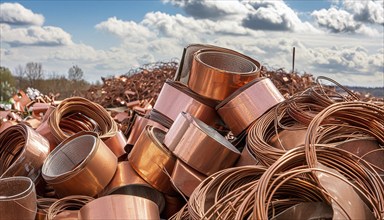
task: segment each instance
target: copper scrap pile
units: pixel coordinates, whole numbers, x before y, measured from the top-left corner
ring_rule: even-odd
[[[160,76],[150,71],[138,75],[104,80],[102,95],[92,100],[80,97],[72,97],[59,102],[34,100],[21,92],[15,99],[16,110],[1,112],[0,137],[0,218],[10,219],[219,219],[384,219],[384,102],[380,100],[364,100],[332,79],[320,77],[315,81],[310,75],[300,76],[283,72],[276,74],[266,71],[258,61],[239,52],[217,46],[196,44],[185,47],[180,66],[176,69],[174,64],[166,67],[174,71]],[[333,87],[322,85],[323,80],[332,83]],[[123,108],[105,109],[106,106]]]

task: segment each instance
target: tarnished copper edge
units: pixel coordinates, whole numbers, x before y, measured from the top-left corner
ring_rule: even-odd
[[[182,114],[191,121],[183,136],[173,151],[176,156],[184,162],[196,170],[208,176],[218,171],[232,166],[240,155],[240,152],[227,140],[216,131],[196,118],[187,113],[182,112]]]
[[[70,195],[80,195],[95,196],[102,191],[112,178],[117,168],[117,159],[115,155],[98,137],[97,133],[86,131],[82,131],[70,137],[65,140],[51,152],[45,161],[42,170],[42,175],[45,181],[52,186],[59,197],[64,197]],[[52,161],[61,150],[68,147],[67,144],[74,141],[78,138],[82,137],[84,135],[90,135],[96,137],[96,142],[90,153],[75,167],[71,170],[58,175],[53,176],[47,175],[47,172],[50,167],[56,165],[60,166],[62,164],[54,164],[55,161]],[[81,149],[82,145],[78,147]]]
[[[35,186],[31,179],[27,177],[17,176],[15,177],[0,178],[0,207],[1,219],[34,219],[37,211],[37,202],[36,197]],[[13,195],[8,195],[10,191]],[[11,183],[12,187],[9,187]]]
[[[2,139],[4,142],[9,136],[9,134],[15,132],[20,133],[21,137],[20,141],[24,140],[24,145],[19,154],[17,158],[18,159],[14,159],[12,164],[2,173],[0,178],[8,177],[13,176],[25,176],[29,177],[33,181],[37,181],[40,175],[40,170],[43,164],[49,153],[49,145],[48,141],[34,130],[26,125],[22,124],[18,124],[8,128],[2,133],[0,135],[0,143]]]
[[[134,145],[141,134],[147,125],[149,125],[157,127],[161,129],[166,132],[168,129],[163,126],[160,124],[152,120],[139,115],[136,115],[135,117],[135,121],[129,135],[127,139],[127,144],[132,145]]]
[[[240,156],[235,165],[235,167],[245,166],[250,165],[257,165],[259,164],[259,160],[257,159],[251,154],[247,145],[246,144]]]
[[[90,202],[81,208],[79,212],[80,219],[160,219],[160,216],[158,206],[151,200],[139,197],[127,195],[110,195],[101,197]],[[117,206],[123,207],[125,208],[116,208]]]
[[[118,158],[125,154],[126,153],[124,149],[127,143],[127,139],[126,138],[121,130],[118,130],[118,131],[115,136],[113,136],[103,140],[104,142],[108,147]]]
[[[220,120],[215,110],[211,107],[199,101],[193,97],[176,87],[174,82],[167,81],[164,85],[154,106],[154,110],[155,109],[164,115],[168,117],[174,121],[177,117],[179,113],[184,111],[189,113],[193,115],[206,123],[210,125],[215,125],[216,121]]]
[[[148,184],[145,180],[141,178],[131,166],[128,161],[123,161],[118,163],[116,171],[112,179],[109,183],[103,190],[100,194],[99,196],[102,196],[107,195],[111,193],[118,188],[126,185],[133,184],[137,184],[148,185]]]
[[[223,100],[242,86],[259,77],[260,73],[261,66],[259,62],[249,57],[239,53],[234,53],[230,51],[215,49],[201,49],[195,53],[192,63],[188,85],[193,91],[199,94],[204,97],[215,100]],[[248,62],[254,66],[250,72],[245,72],[241,74],[215,68],[206,64],[199,59],[199,55],[205,53],[213,53],[228,54],[229,56],[238,57],[238,59],[242,59]],[[232,60],[228,62],[236,63],[236,61]]]
[[[277,89],[269,78],[265,78],[261,80],[256,80],[252,82],[253,84],[243,91],[236,95],[230,100],[225,100],[225,104],[219,107],[217,111],[223,120],[233,133],[236,136],[246,129],[250,124],[262,115],[268,110],[279,103],[285,100],[281,93]]]
[[[189,166],[180,160],[177,160],[173,171],[171,176],[174,184],[182,193],[188,197],[190,197],[195,188],[208,176],[203,175],[205,174],[200,173]]]
[[[148,183],[156,189],[162,192],[172,195],[176,193],[172,187],[169,176],[172,172],[176,159],[168,149],[162,145],[158,145],[164,140],[158,140],[154,133],[154,131],[165,134],[165,132],[160,129],[154,127],[150,125],[147,125],[144,130],[141,134],[133,148],[128,156],[128,160],[133,169]]]

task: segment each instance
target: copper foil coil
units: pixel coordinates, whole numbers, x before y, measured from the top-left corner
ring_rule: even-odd
[[[18,124],[8,128],[0,134],[0,176],[1,178],[13,176],[28,176],[33,182],[37,181],[41,173],[41,168],[49,153],[49,144],[47,140],[31,128],[24,124]]]
[[[171,177],[174,184],[183,194],[189,197],[190,197],[195,188],[207,177],[203,174],[202,174],[190,167],[186,164],[180,160],[177,160]]]
[[[149,113],[149,119],[150,119],[160,124],[168,129],[169,128],[170,128],[173,122],[173,120],[164,115],[160,112],[155,109],[151,109],[151,111]]]
[[[216,108],[218,113],[222,119],[232,132],[236,136],[246,129],[250,124],[266,112],[271,108],[281,102],[285,100],[284,98],[269,78],[260,78],[253,81],[242,87],[224,100]]]
[[[303,129],[285,130],[280,131],[278,134],[276,134],[269,139],[268,143],[272,146],[279,149],[288,150],[301,146],[304,146],[307,130],[308,129],[304,128]]]
[[[35,186],[31,179],[27,177],[16,177],[0,178],[0,219],[20,219],[31,220],[35,219],[37,208],[37,203],[36,199]]]
[[[203,49],[195,52],[192,64],[188,85],[193,91],[207,98],[220,101],[223,100],[241,87],[260,76],[261,64],[255,60],[239,53],[234,53],[227,50],[211,49]]]
[[[130,133],[127,139],[127,144],[133,146],[136,142],[140,135],[147,125],[151,125],[152,126],[157,127],[165,131],[169,130],[168,129],[159,123],[140,115],[136,114],[135,116],[135,120],[130,132]]]
[[[153,201],[143,198],[134,196],[126,195],[110,195],[101,197],[90,202],[81,208],[79,213],[80,219],[103,219],[101,220],[110,219],[160,219],[160,216],[158,206]]]
[[[175,121],[179,113],[183,112],[187,112],[203,121],[207,124],[213,126],[220,121],[220,117],[218,116],[214,107],[217,103],[203,98],[199,95],[194,92],[184,85],[178,82],[167,80],[164,84],[157,100],[154,106],[155,110],[161,113],[173,121]]]
[[[70,195],[80,195],[95,196],[103,190],[113,177],[117,168],[117,158],[113,153],[98,137],[96,133],[87,131],[83,131],[76,134],[65,140],[53,150],[45,161],[42,170],[42,175],[46,182],[52,186],[59,197],[64,197]]]
[[[116,134],[113,136],[102,140],[104,141],[104,142],[108,147],[116,156],[118,158],[125,154],[126,153],[124,149],[127,143],[127,139],[126,138],[121,130],[118,130]]]
[[[257,165],[259,164],[259,160],[251,153],[248,146],[246,144],[241,154],[235,165],[235,167],[251,165]]]
[[[178,142],[173,151],[176,156],[184,162],[196,170],[208,176],[220,170],[233,166],[240,154],[240,152],[226,139],[215,130],[198,119],[192,116],[189,113],[181,112],[175,122],[176,125],[181,124],[176,121],[181,120],[187,120],[190,124],[186,130],[180,129],[183,135],[176,133],[171,133]],[[174,138],[168,137],[172,140]]]
[[[164,193],[171,194],[175,194],[175,192],[170,181],[170,177],[169,176],[172,172],[176,159],[172,153],[163,144],[165,132],[158,128],[148,125],[145,129],[141,134],[133,148],[128,156],[128,160],[133,169],[148,183],[156,189]]]
[[[323,202],[307,202],[303,203],[298,203],[298,204],[286,209],[286,210],[271,218],[271,220],[275,220],[296,219],[332,219],[333,217],[333,210],[331,206]]]

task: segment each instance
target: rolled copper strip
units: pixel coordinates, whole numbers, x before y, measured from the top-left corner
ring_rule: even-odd
[[[61,212],[54,217],[53,220],[79,220],[79,210],[65,210]]]
[[[131,166],[128,161],[123,161],[118,163],[116,172],[115,173],[112,179],[109,183],[103,190],[100,194],[100,196],[108,195],[114,191],[115,190],[123,186],[134,184],[148,185],[148,184],[145,180],[141,178]]]
[[[177,160],[173,171],[171,176],[174,184],[182,193],[188,197],[190,197],[195,188],[207,177],[203,174],[202,174],[190,167],[186,164],[180,160]]]
[[[219,114],[225,123],[236,137],[238,135],[243,131],[254,121],[266,112],[271,108],[284,100],[284,98],[269,78],[261,78],[253,81],[244,86],[232,94],[219,104],[216,108]]]
[[[59,199],[53,198],[38,198],[37,201],[37,211],[36,215],[35,220],[45,220],[46,216],[48,212],[49,207],[55,202]]]
[[[124,149],[127,143],[127,139],[126,138],[121,130],[118,130],[116,134],[114,136],[107,138],[103,140],[104,142],[109,148],[116,156],[118,158],[125,154],[126,153]]]
[[[127,144],[133,146],[136,142],[140,135],[147,125],[149,125],[157,127],[161,129],[162,130],[167,131],[168,129],[162,125],[150,119],[144,117],[137,114],[136,116],[135,114],[135,119],[134,123],[127,140]]]
[[[184,134],[174,149],[173,152],[178,158],[196,170],[208,176],[220,170],[233,166],[240,154],[240,152],[227,140],[215,130],[198,119],[192,116],[188,113],[183,112],[179,115],[177,120],[188,120],[190,123],[188,129],[179,131],[184,133]],[[175,138],[181,136],[174,132]]]
[[[1,219],[28,219],[32,220],[35,219],[37,208],[36,196],[34,183],[32,182],[30,178],[18,176],[16,177],[0,178],[0,207]]]
[[[216,49],[203,49],[195,52],[192,64],[188,85],[193,91],[207,98],[220,101],[223,100],[244,85],[259,77],[260,75],[261,66],[259,62],[247,56],[237,53],[233,53],[226,50],[224,51]]]
[[[175,121],[179,113],[183,112],[187,112],[203,121],[207,124],[213,126],[220,121],[220,119],[215,110],[214,107],[217,103],[208,100],[201,97],[197,94],[184,85],[178,82],[167,80],[164,84],[157,100],[154,106],[156,110],[172,120]]]
[[[178,115],[178,116],[166,134],[164,139],[164,143],[170,151],[174,151],[176,147],[179,143],[185,134],[187,130],[188,130],[191,123],[191,119],[185,114],[182,113]]]
[[[18,124],[8,128],[0,134],[0,178],[15,176],[28,176],[33,182],[37,181],[41,173],[41,168],[49,153],[49,145],[48,141],[34,130],[24,124]]]
[[[46,220],[50,220],[67,219],[67,218],[73,220],[77,220],[76,215],[80,216],[79,215],[79,210],[85,205],[90,202],[94,200],[94,198],[87,196],[76,195],[72,196],[68,196],[64,198],[62,198],[53,203],[49,208],[47,213]]]
[[[333,215],[333,211],[331,207],[327,204],[323,202],[307,202],[303,203],[300,203],[289,208],[275,216],[272,217],[271,220],[275,220],[296,219],[332,219]]]
[[[270,145],[276,148],[285,150],[289,150],[295,148],[295,147],[304,146],[307,129],[303,128],[304,129],[287,130],[283,130],[273,136],[268,142]]]
[[[250,152],[248,145],[245,145],[244,149],[243,149],[241,154],[235,165],[235,167],[251,165],[257,165],[259,164],[259,160],[253,155]]]
[[[168,129],[169,128],[170,128],[173,122],[173,120],[172,120],[155,109],[151,109],[151,111],[149,113],[149,119],[150,119],[160,124]]]
[[[93,132],[84,131],[76,134],[65,140],[52,151],[44,163],[42,170],[43,177],[48,184],[52,185],[56,193],[60,197],[64,197],[70,195],[80,195],[95,196],[103,190],[111,180],[117,168],[117,158],[109,148],[98,138],[97,134]]]
[[[108,195],[94,200],[81,208],[79,213],[80,219],[120,219],[160,219],[159,209],[155,203],[150,200],[143,198],[134,196],[126,195]]]
[[[14,121],[10,121],[8,120],[9,121],[1,122],[0,129],[0,134],[8,128],[12,126],[17,124],[18,123]]]
[[[169,194],[175,194],[175,192],[170,181],[170,177],[169,176],[172,172],[176,159],[168,149],[162,144],[165,134],[165,132],[158,128],[148,125],[142,133],[136,143],[129,155],[128,160],[133,169],[144,179],[152,186],[156,189],[162,192]]]

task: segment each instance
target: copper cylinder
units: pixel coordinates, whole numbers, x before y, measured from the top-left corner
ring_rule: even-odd
[[[158,208],[156,204],[150,200],[143,198],[134,196],[126,195],[109,195],[107,196],[101,197],[90,202],[81,208],[79,212],[80,219],[103,219],[101,220],[110,219],[160,219],[160,216]]]
[[[30,178],[18,176],[19,177],[0,178],[0,219],[17,219],[34,220],[36,215],[37,207],[36,195],[35,190],[35,186]]]
[[[260,78],[251,82],[234,93],[219,104],[216,108],[218,112],[222,119],[232,132],[236,136],[242,132],[254,121],[262,115],[271,108],[284,100],[284,98],[269,78]]]
[[[163,144],[165,132],[158,128],[151,126],[146,126],[145,130],[142,133],[133,148],[128,157],[128,160],[133,169],[144,179],[152,186],[156,189],[162,192],[169,194],[175,194],[175,192],[170,181],[169,175],[172,173],[176,159],[172,154]]]
[[[103,139],[103,141],[108,147],[116,156],[118,158],[125,154],[126,153],[124,149],[127,143],[127,139],[126,138],[121,130],[118,130],[116,134],[114,136],[107,138]]]
[[[206,175],[200,173],[189,166],[180,160],[177,160],[173,171],[171,176],[174,184],[182,193],[188,197],[190,197],[195,188],[208,176],[204,176]]]
[[[226,139],[215,130],[201,121],[187,113],[184,112],[179,115],[177,120],[189,120],[190,126],[185,130],[180,129],[180,132],[184,132],[178,143],[174,149],[173,152],[177,157],[190,166],[203,174],[208,176],[220,170],[233,166],[240,154],[240,152]],[[175,133],[175,137],[179,137],[179,134]]]
[[[259,77],[261,68],[260,63],[247,56],[237,53],[232,53],[229,51],[224,51],[213,49],[203,49],[195,52],[192,64],[188,85],[193,91],[207,98],[220,101],[223,100],[241,87],[253,80]]]
[[[95,196],[103,190],[111,180],[117,168],[117,158],[109,148],[99,139],[97,133],[85,131],[76,134],[65,140],[52,151],[44,163],[42,170],[42,175],[46,182],[52,186],[59,197],[64,197],[70,195],[80,195]]]

